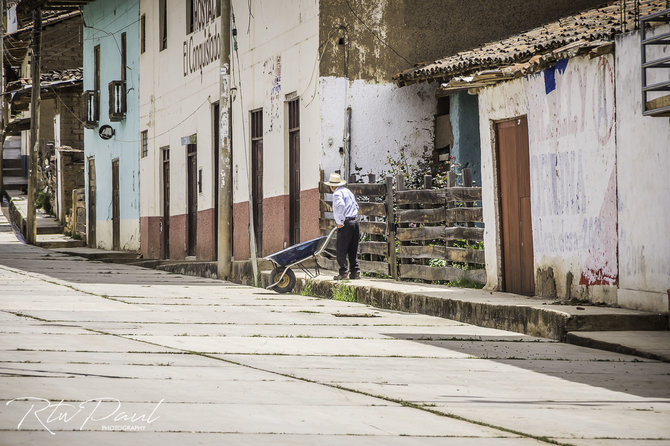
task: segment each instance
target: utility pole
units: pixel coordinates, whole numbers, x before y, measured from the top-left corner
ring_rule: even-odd
[[[7,102],[5,99],[5,76],[4,53],[4,38],[5,30],[4,26],[5,4],[5,0],[0,0],[0,5],[2,16],[0,19],[0,52],[1,66],[0,93],[0,105],[1,109],[0,120],[0,187],[0,201],[1,201],[4,188],[3,163],[5,134],[5,130],[8,123]]]
[[[220,66],[220,103],[219,160],[219,184],[215,187],[219,188],[218,201],[218,226],[217,267],[218,279],[230,280],[232,269],[232,223],[233,215],[232,211],[233,199],[232,186],[233,180],[232,176],[231,135],[230,65],[230,38],[231,34],[230,27],[230,0],[221,0],[221,43]]]
[[[30,244],[35,244],[36,240],[36,217],[35,200],[37,181],[37,153],[39,145],[40,129],[39,130],[40,112],[40,72],[41,74],[40,62],[42,15],[41,7],[37,7],[33,11],[32,51],[31,64],[32,89],[31,102],[31,119],[30,128],[31,132],[29,160],[28,187],[28,207],[26,219],[26,241]]]

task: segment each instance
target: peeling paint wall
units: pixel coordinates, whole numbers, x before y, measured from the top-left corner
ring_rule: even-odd
[[[239,58],[233,54],[232,67],[232,86],[237,87],[232,105],[233,200],[234,204],[234,256],[238,259],[249,256],[249,172],[251,168],[250,111],[262,108],[263,124],[263,253],[272,253],[284,248],[289,240],[288,216],[289,172],[288,101],[298,98],[300,102],[300,183],[301,195],[317,196],[319,178],[320,104],[319,95],[318,0],[294,0],[278,2],[273,0],[254,1],[249,4],[246,0],[234,0],[232,4],[236,19]],[[305,198],[301,203],[301,238],[304,240],[318,236],[318,201]]]
[[[343,78],[328,77],[320,79],[321,122],[321,166],[327,174],[337,169],[344,172],[346,161],[344,146],[346,108],[351,106],[351,173],[366,174],[373,173],[380,178],[390,171],[389,157],[398,161],[402,150],[408,163],[413,164],[423,157],[426,152],[431,154],[434,147],[433,120],[436,104],[434,93],[436,86],[432,84],[420,84],[399,88],[393,84],[372,84],[359,80],[351,82]]]
[[[667,291],[670,287],[670,184],[668,177],[670,170],[670,117],[645,117],[641,115],[640,40],[639,32],[617,36],[615,44],[616,52],[617,153],[618,175],[618,218],[620,287],[618,295],[621,306],[657,311],[668,311]],[[653,48],[656,57],[670,57],[670,44]],[[667,26],[658,30],[668,32]],[[649,83],[661,81],[650,78]]]
[[[377,0],[373,1],[351,0],[319,0],[319,49],[323,53],[320,68],[320,76],[341,76],[373,82],[389,82],[392,76],[421,62],[430,62],[485,43],[519,33],[587,8],[603,6],[606,0],[558,0],[546,1],[508,0],[420,0]]]
[[[616,285],[618,281],[617,252],[616,173],[614,80],[614,59],[611,54],[595,58],[579,57],[559,62],[556,66],[536,74],[482,90],[479,99],[482,157],[482,175],[488,288],[499,288],[501,281],[501,261],[498,199],[494,129],[494,121],[527,115],[528,120],[531,188],[531,206],[536,286],[539,292],[553,288],[559,297],[572,297],[616,303]],[[556,283],[541,283],[549,278]]]

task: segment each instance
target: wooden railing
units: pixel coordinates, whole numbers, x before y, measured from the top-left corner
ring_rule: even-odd
[[[375,183],[375,176],[369,176],[369,184],[350,182],[346,185],[356,196],[359,203],[361,218],[360,228],[363,235],[359,248],[361,271],[365,273],[373,273],[398,279],[419,279],[432,282],[443,281],[467,280],[482,284],[486,281],[484,254],[482,247],[483,229],[480,187],[456,187],[456,174],[450,173],[447,188],[432,188],[432,179],[429,175],[424,178],[424,189],[406,191],[402,177],[397,177],[394,191],[392,177],[387,177],[385,183]],[[324,235],[335,225],[332,215],[332,197],[330,188],[323,184],[323,173],[320,185],[321,199],[320,229]],[[321,258],[320,263],[327,269],[337,270],[337,262],[332,258]],[[472,184],[469,169],[462,169],[463,184]],[[334,238],[328,248],[334,252],[337,245]]]

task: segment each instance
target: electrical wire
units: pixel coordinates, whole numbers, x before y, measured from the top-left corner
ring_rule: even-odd
[[[414,65],[410,61],[399,53],[391,46],[387,43],[373,30],[368,26],[366,22],[362,20],[356,12],[355,12],[350,3],[349,0],[345,0],[346,3],[349,9],[357,20],[370,32],[374,35],[376,39],[393,51],[396,55],[402,59],[411,66]]]

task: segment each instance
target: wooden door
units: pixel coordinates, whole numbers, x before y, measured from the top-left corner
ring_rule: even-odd
[[[252,202],[254,229],[254,233],[256,244],[256,252],[258,256],[262,256],[263,224],[263,131],[262,108],[251,113],[252,172]]]
[[[170,258],[170,246],[169,242],[170,238],[170,152],[169,148],[164,148],[162,151],[162,163],[163,185],[163,221],[162,228],[163,258],[168,259]]]
[[[197,176],[197,144],[187,144],[187,185],[188,189],[187,220],[187,256],[196,256],[197,232],[197,210],[198,206],[197,197],[198,193]]]
[[[119,185],[119,160],[117,159],[112,161],[112,212],[113,246],[113,250],[120,250],[120,208]]]
[[[300,242],[300,130],[299,107],[299,98],[288,102],[289,112],[289,240],[291,245],[296,244]]]
[[[254,231],[255,239],[256,243],[257,255],[262,256],[263,224],[263,143],[262,139],[253,143],[252,154],[252,170],[253,174],[252,181],[253,207]]]
[[[520,118],[496,123],[496,141],[500,203],[503,269],[503,289],[508,292],[527,295],[534,295],[534,267],[530,197],[530,170],[527,120],[525,116]]]
[[[220,109],[218,101],[212,106],[213,138],[213,146],[214,184],[214,208],[213,217],[214,245],[214,260],[218,259],[218,222],[219,218],[218,214],[219,204],[220,175],[219,168],[220,144]],[[232,219],[232,213],[230,215]]]
[[[96,180],[95,161],[93,158],[89,158],[88,163],[88,235],[88,243],[89,247],[96,248]]]

